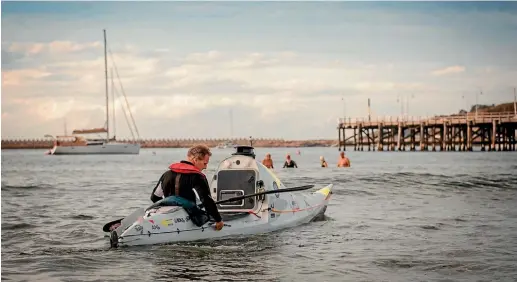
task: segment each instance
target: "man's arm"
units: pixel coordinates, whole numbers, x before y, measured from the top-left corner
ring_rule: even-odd
[[[210,193],[209,186],[207,181],[205,177],[200,177],[198,182],[195,188],[197,192],[204,207],[208,214],[212,216],[216,222],[218,222],[222,221],[222,219],[219,213],[216,205],[213,199],[211,198]]]
[[[154,188],[151,195],[151,201],[154,203],[162,199],[163,199],[163,192],[162,183],[165,173],[164,175],[163,173],[158,182]]]

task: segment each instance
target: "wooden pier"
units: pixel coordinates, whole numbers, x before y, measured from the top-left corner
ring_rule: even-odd
[[[416,117],[387,117],[344,119],[339,119],[338,131],[339,135],[338,150],[346,150],[346,146],[353,146],[355,151],[376,151],[473,151],[474,146],[479,147],[481,151],[516,151],[517,115],[513,112],[505,112],[503,113],[470,113],[447,116],[437,116],[428,118]],[[353,129],[353,135],[346,138],[345,129]]]

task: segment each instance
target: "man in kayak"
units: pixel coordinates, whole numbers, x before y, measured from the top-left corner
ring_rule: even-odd
[[[205,175],[201,171],[206,169],[208,163],[211,155],[210,149],[204,145],[196,145],[188,150],[187,157],[187,161],[183,160],[178,163],[174,163],[169,166],[169,170],[164,173],[153,190],[151,197],[152,202],[156,202],[164,198],[171,196],[176,196],[191,203],[186,203],[193,208],[185,208],[192,218],[192,213],[199,215],[201,211],[195,206],[196,200],[196,193],[197,193],[207,213],[216,221],[215,230],[221,230],[224,224],[215,203],[210,195],[209,185]],[[194,222],[200,226],[207,222]]]

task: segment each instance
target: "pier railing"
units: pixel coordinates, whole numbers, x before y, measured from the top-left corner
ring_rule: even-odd
[[[396,124],[400,123],[409,124],[432,123],[442,123],[446,122],[451,124],[462,123],[466,123],[471,120],[474,123],[490,123],[495,120],[500,121],[517,121],[517,115],[513,112],[491,113],[480,113],[472,113],[452,115],[432,116],[377,116],[373,117],[345,118],[338,118],[338,127],[353,127],[361,124],[364,126],[374,126],[381,123],[385,125]]]
[[[353,145],[355,150],[363,150],[364,145],[369,150],[395,150],[404,151],[406,145],[413,151],[418,147],[422,150],[450,150],[471,151],[474,145],[481,146],[481,150],[515,151],[517,143],[517,115],[513,112],[505,112],[493,113],[479,112],[462,114],[425,117],[391,116],[381,117],[343,118],[338,120],[338,149],[346,149],[346,145]],[[353,135],[346,136],[347,129],[353,131]]]

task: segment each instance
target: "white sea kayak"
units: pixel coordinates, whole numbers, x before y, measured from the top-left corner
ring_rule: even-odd
[[[111,247],[159,244],[220,238],[238,235],[246,235],[270,232],[307,223],[324,214],[331,196],[333,183],[312,192],[303,191],[315,185],[286,188],[274,173],[256,160],[252,147],[244,146],[239,146],[236,153],[222,161],[215,173],[210,185],[212,196],[217,202],[219,211],[225,224],[223,229],[219,231],[215,230],[213,222],[208,222],[200,226],[195,225],[189,216],[184,207],[156,204],[150,207],[140,208],[121,221],[116,229],[109,231],[109,222],[103,230],[110,232]]]

